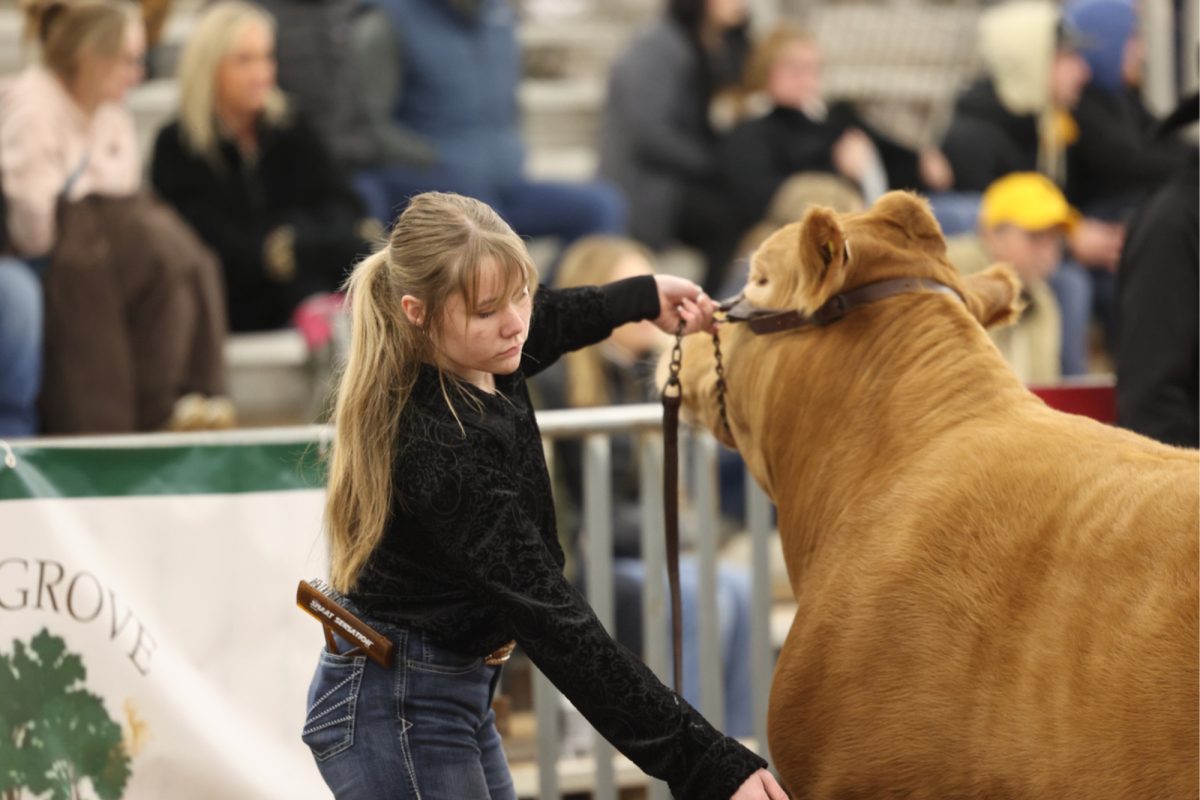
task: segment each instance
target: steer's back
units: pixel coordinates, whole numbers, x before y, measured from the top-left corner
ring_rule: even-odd
[[[903,469],[887,474],[828,530],[797,588],[800,609],[777,669],[772,705],[770,729],[773,756],[797,797],[1121,798],[1197,797],[1198,705],[1197,589],[1200,464],[1194,451],[1178,450],[1032,403],[1000,419],[981,419],[918,449]]]

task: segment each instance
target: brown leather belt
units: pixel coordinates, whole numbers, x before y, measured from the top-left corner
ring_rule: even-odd
[[[491,666],[498,666],[503,664],[509,660],[515,648],[516,644],[515,640],[507,643],[497,648],[484,659],[485,664]]]

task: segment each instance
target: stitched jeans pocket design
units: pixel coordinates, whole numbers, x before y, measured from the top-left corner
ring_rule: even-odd
[[[366,657],[362,656],[350,657],[323,652],[309,689],[307,714],[301,738],[319,762],[327,759],[349,748],[353,743],[357,703]]]

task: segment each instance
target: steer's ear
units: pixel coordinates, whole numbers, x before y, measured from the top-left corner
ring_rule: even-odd
[[[890,191],[878,199],[872,208],[874,215],[900,229],[904,235],[906,246],[914,246],[928,253],[939,256],[944,255],[946,250],[945,239],[928,201],[919,195],[906,191]]]
[[[1021,297],[1021,283],[1015,271],[1006,264],[998,263],[991,266],[982,272],[969,275],[963,278],[963,295],[969,309],[985,328],[1012,323],[1018,319],[1025,305]]]
[[[799,229],[799,249],[800,271],[797,299],[800,309],[812,312],[840,291],[847,278],[850,255],[847,246],[845,234],[833,210],[820,206],[811,208],[805,215]]]

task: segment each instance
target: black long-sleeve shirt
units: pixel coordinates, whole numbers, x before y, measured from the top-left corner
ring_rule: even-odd
[[[613,640],[562,572],[564,557],[557,540],[550,480],[525,379],[554,362],[562,353],[604,340],[618,324],[658,316],[659,303],[653,278],[642,277],[594,288],[538,291],[520,370],[509,376],[495,376],[495,395],[465,387],[479,406],[458,399],[455,406],[462,428],[449,409],[435,368],[425,366],[402,416],[398,454],[393,474],[394,510],[384,538],[365,568],[351,599],[370,616],[420,628],[451,649],[483,655],[514,638],[539,668],[610,742],[648,774],[667,781],[678,797],[727,799],[764,761],[717,731],[683,700],[664,686],[638,658]]]

